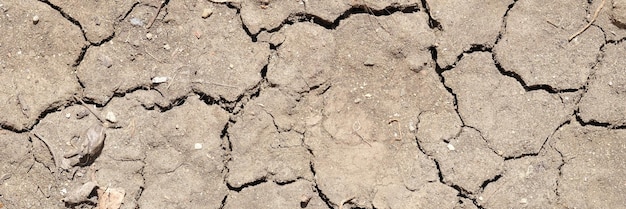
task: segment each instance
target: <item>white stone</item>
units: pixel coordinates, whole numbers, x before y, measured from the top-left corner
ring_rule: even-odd
[[[116,116],[113,112],[109,111],[108,111],[106,115],[106,119],[111,122],[114,123],[118,122],[117,121]]]
[[[455,148],[452,144],[448,143],[447,146],[448,149],[452,151],[456,150],[455,149]]]
[[[159,76],[152,78],[152,83],[156,84],[163,83],[167,81],[167,77],[162,77]]]
[[[205,8],[202,13],[202,18],[206,18],[205,19],[209,17],[213,12],[214,11],[210,8]]]

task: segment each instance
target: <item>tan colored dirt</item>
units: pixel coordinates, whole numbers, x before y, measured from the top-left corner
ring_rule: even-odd
[[[537,0],[480,1],[384,0],[236,0],[124,1],[0,0],[0,119],[0,208],[330,208],[337,209],[360,208],[461,208],[484,209],[513,208],[623,208],[626,203],[626,159],[626,40],[624,0],[549,2]],[[91,152],[88,129],[101,122],[98,117],[108,119],[106,129],[91,137],[98,148]],[[591,26],[568,42],[569,38],[594,19]],[[62,164],[77,152],[73,163]]]

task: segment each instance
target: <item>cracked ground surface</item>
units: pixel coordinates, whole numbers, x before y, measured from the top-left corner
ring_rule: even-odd
[[[0,101],[0,208],[106,208],[88,201],[72,204],[59,201],[93,176],[101,188],[117,188],[126,192],[120,208],[540,208],[623,208],[626,203],[626,96],[626,0],[572,0],[567,3],[532,0],[487,1],[373,0],[240,0],[118,1],[0,0]],[[101,123],[95,115],[111,119],[103,149],[96,159],[66,170],[57,163],[76,147],[73,141],[93,124]],[[569,38],[591,21],[591,26],[568,42]],[[86,197],[93,201],[104,198],[94,192]]]

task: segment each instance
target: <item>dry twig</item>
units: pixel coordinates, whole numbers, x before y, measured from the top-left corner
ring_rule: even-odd
[[[152,26],[159,14],[161,10],[165,4],[166,1],[161,1],[161,2],[157,10],[155,15],[154,16],[150,21],[147,26],[146,29],[148,29]]]
[[[601,4],[600,5],[595,11],[593,16],[590,22],[582,28],[576,33],[569,37],[568,40],[569,41],[573,40],[573,39],[582,33],[591,26],[598,16],[600,11],[601,11],[604,5],[606,0],[602,0]]]
[[[359,137],[360,139],[371,147],[373,146],[363,137],[357,132],[361,129],[360,122],[356,121],[352,126],[353,133]]]

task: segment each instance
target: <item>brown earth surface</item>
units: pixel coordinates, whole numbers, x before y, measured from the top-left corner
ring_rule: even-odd
[[[192,0],[166,1],[113,0],[0,0],[0,169],[0,208],[367,208],[371,209],[424,208],[626,208],[626,0],[560,1],[522,0],[455,1],[449,0]],[[104,146],[99,150],[99,135],[91,130],[100,124],[105,126]]]

